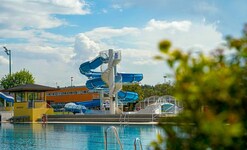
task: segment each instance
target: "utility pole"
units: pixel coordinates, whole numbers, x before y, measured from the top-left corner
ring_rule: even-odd
[[[167,76],[166,75],[162,76],[164,77],[164,82],[166,85],[166,80]]]
[[[165,89],[164,88],[165,92],[165,95],[167,95],[167,87],[166,80],[167,76],[166,75],[162,76],[164,77],[164,81]]]
[[[4,46],[3,48],[5,49],[5,53],[9,56],[9,73],[11,76],[11,50],[8,49]]]
[[[71,86],[72,88],[73,77],[71,77]]]

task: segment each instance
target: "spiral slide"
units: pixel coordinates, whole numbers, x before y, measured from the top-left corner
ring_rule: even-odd
[[[103,81],[102,76],[102,72],[97,72],[91,71],[97,68],[104,63],[107,63],[108,59],[109,58],[104,58],[100,56],[99,56],[94,59],[95,60],[85,62],[81,64],[79,69],[81,73],[89,78],[90,79],[86,82],[86,86],[88,89],[107,88],[107,86],[105,82]],[[141,81],[143,78],[143,74],[139,74],[123,73],[117,73],[116,77],[115,75],[115,80],[116,82],[122,79],[122,83],[132,83]],[[137,100],[138,98],[138,94],[134,92],[119,91],[118,94],[119,99],[123,102],[133,102]]]
[[[0,93],[0,98],[2,98],[7,102],[9,102],[14,103],[14,98],[5,94],[1,92]]]

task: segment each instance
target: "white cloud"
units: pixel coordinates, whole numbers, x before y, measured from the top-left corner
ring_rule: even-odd
[[[85,32],[86,35],[96,40],[107,39],[109,39],[115,37],[126,36],[130,34],[134,34],[139,32],[139,29],[131,27],[124,27],[120,29],[116,29],[109,27],[98,27],[100,28],[96,28],[91,31],[87,32]]]
[[[71,14],[82,15],[90,13],[88,6],[83,0],[28,0],[14,1],[2,0],[0,7],[0,33],[1,43],[7,43],[7,47],[12,50],[12,56],[13,72],[26,68],[35,75],[37,83],[55,86],[56,81],[59,86],[70,85],[70,77],[73,76],[75,80],[74,85],[81,85],[87,79],[80,74],[78,69],[80,64],[86,61],[91,60],[97,56],[100,51],[110,49],[121,50],[122,54],[122,59],[118,69],[119,72],[144,73],[144,79],[141,83],[150,84],[155,84],[163,81],[163,74],[169,72],[164,62],[154,60],[153,57],[159,53],[157,48],[158,42],[164,39],[170,39],[175,47],[179,47],[183,49],[189,49],[195,46],[198,50],[198,47],[205,50],[212,49],[222,41],[222,35],[217,30],[215,25],[200,23],[196,23],[189,20],[175,21],[158,20],[152,19],[141,27],[131,27],[113,28],[108,26],[95,28],[71,37],[55,34],[45,29],[50,29],[65,25],[69,25],[69,23],[57,17],[57,14],[69,15]],[[5,57],[0,56],[1,71],[0,74],[2,76],[8,73],[8,61]],[[130,0],[122,5],[113,5],[112,8],[121,11],[125,8],[130,7],[134,5]],[[145,0],[145,4],[149,2]]]
[[[74,42],[74,37],[67,37],[60,35],[54,34],[49,32],[41,31],[43,30],[39,31],[37,30],[36,32],[35,30],[36,37],[37,35],[40,39],[44,39],[48,41],[61,42],[66,42],[70,43]]]
[[[0,65],[5,65],[9,63],[8,59],[7,59],[4,57],[0,55]]]
[[[22,29],[26,27],[33,28],[44,29],[48,28],[52,28],[60,26],[67,23],[63,20],[61,20],[51,15],[58,14],[74,14],[83,15],[91,12],[90,11],[87,7],[87,5],[84,1],[74,0],[36,0],[32,1],[24,0],[14,1],[4,0],[1,2],[0,9],[0,25],[2,25],[6,27],[7,28],[16,29]]]
[[[13,51],[14,55],[22,55],[22,57],[27,57],[32,54],[37,54],[44,59],[52,60],[51,56],[54,57],[54,60],[58,60],[63,62],[68,63],[74,55],[73,49],[74,37],[67,37],[62,35],[54,34],[44,29],[57,27],[63,25],[68,25],[65,20],[58,19],[55,15],[58,14],[67,14],[65,15],[74,14],[83,15],[91,12],[87,7],[87,4],[82,0],[31,0],[33,1],[26,0],[14,1],[2,0],[0,7],[0,38],[5,39],[0,42],[4,44],[8,43],[8,47],[10,47]],[[23,53],[28,53],[28,55],[23,55]],[[8,41],[12,41],[9,44]],[[47,54],[49,56],[44,56]]]
[[[55,43],[58,42],[65,42],[70,43],[74,42],[74,38],[72,37],[67,37],[60,35],[55,34],[43,31],[44,30],[37,30],[33,29],[27,30],[19,30],[5,29],[1,29],[0,32],[0,38],[4,38],[17,39],[25,40],[28,42],[33,43],[31,44],[38,43],[51,42],[51,41]]]
[[[169,29],[173,30],[182,31],[188,31],[191,25],[191,22],[189,21],[175,21],[169,22],[165,21],[161,21],[153,19],[149,21],[148,24],[145,29],[150,31],[151,30],[169,30]]]
[[[39,44],[41,45],[36,44],[32,44],[28,43],[26,44],[20,43],[22,44],[8,44],[8,47],[12,47],[11,48],[13,55],[19,55],[27,59],[42,59],[50,61],[59,61],[62,63],[69,63],[74,56],[75,56],[74,49],[71,45],[71,47],[67,46],[53,46],[46,44]]]
[[[71,26],[67,21],[58,17],[58,15],[84,15],[90,13],[89,5],[83,0],[20,0],[16,1],[2,0],[0,7],[0,32],[1,44],[5,45],[12,50],[12,71],[14,72],[24,68],[30,69],[28,70],[38,76],[38,81],[46,81],[52,83],[55,79],[57,73],[59,77],[58,81],[62,82],[62,76],[67,75],[71,76],[69,70],[73,70],[73,63],[72,59],[75,55],[74,50],[74,43],[75,37],[71,37],[52,33],[45,29],[52,29],[64,25]],[[8,73],[8,60],[0,55],[1,73],[0,71],[0,76],[3,76]],[[77,68],[74,72],[78,71]]]
[[[163,61],[156,61],[153,57],[159,53],[157,46],[159,41],[166,39],[173,41],[173,46],[186,50],[194,49],[197,51],[198,49],[206,51],[211,50],[221,43],[223,38],[221,33],[217,31],[216,24],[206,24],[205,22],[197,23],[188,20],[176,21],[157,20],[152,19],[143,26],[139,28],[135,27],[124,27],[120,28],[102,27],[97,28],[81,33],[74,37],[66,37],[54,34],[37,29],[28,30],[28,32],[20,31],[15,31],[21,33],[17,36],[30,41],[24,44],[22,43],[8,44],[14,54],[18,53],[22,55],[21,60],[18,58],[13,58],[13,68],[18,69],[26,68],[36,75],[37,81],[38,82],[44,81],[46,85],[54,85],[56,81],[60,86],[69,85],[69,77],[73,76],[77,80],[73,81],[75,85],[81,85],[88,79],[80,74],[78,69],[80,64],[86,61],[94,59],[98,55],[100,51],[110,49],[121,50],[122,55],[122,59],[118,67],[118,72],[140,73],[144,74],[143,84],[155,84],[163,82],[163,75],[171,72]],[[59,44],[49,43],[49,41],[57,40]],[[9,37],[14,37],[15,32],[10,32]],[[5,60],[6,73],[8,72],[7,68],[6,59]],[[72,42],[75,37],[74,47],[73,48]],[[69,43],[65,45],[60,44],[65,42]],[[1,31],[0,35],[5,35]],[[18,63],[18,67],[14,66]]]
[[[75,50],[76,54],[76,55],[79,60],[84,60],[84,61],[98,54],[101,49],[100,48],[100,44],[95,41],[94,41],[84,34],[82,33],[80,34],[76,37],[76,38],[74,47],[76,51]]]
[[[37,58],[38,57],[36,54],[36,59],[16,58],[13,61],[13,72],[18,71],[24,68],[28,70],[32,73],[35,78],[35,82],[39,84],[47,85],[55,87],[57,82],[57,85],[62,86],[70,86],[70,77],[74,76],[74,85],[82,85],[83,83],[82,79],[83,77],[79,73],[79,67],[74,66],[69,63],[65,63],[61,61],[51,61],[40,58]],[[6,73],[8,73],[8,68],[6,68]]]
[[[200,2],[193,7],[197,12],[214,13],[218,12],[218,8],[214,5],[204,1],[202,1]]]
[[[112,8],[117,10],[121,12],[123,11],[122,7],[121,6],[117,4],[113,4],[112,7]]]

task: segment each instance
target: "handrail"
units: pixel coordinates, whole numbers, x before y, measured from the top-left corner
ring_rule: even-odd
[[[129,122],[129,117],[130,117],[129,113],[124,115],[126,116],[125,117],[124,122],[126,119],[127,116],[127,122]]]
[[[138,141],[140,148],[140,150],[143,150],[142,144],[140,139],[138,138],[137,137],[134,141],[134,150],[138,150],[136,149],[137,143]]]
[[[154,122],[155,119],[158,116],[158,114],[156,114],[156,112],[155,112],[157,110],[157,107],[159,107],[160,109],[162,108],[160,108],[162,106],[162,103],[159,101],[155,103],[155,107],[152,109],[152,122]],[[159,112],[159,115],[161,112]],[[156,106],[157,104],[158,106]],[[160,111],[162,111],[160,110]]]
[[[124,114],[124,121],[122,122],[125,122],[127,114],[125,112]]]
[[[129,122],[129,114],[128,116],[126,112],[124,113],[123,111],[120,115],[119,122]],[[127,121],[125,120],[128,119]],[[127,117],[128,117],[128,118],[127,119]]]
[[[122,144],[119,138],[118,133],[116,127],[112,126],[111,126],[107,128],[106,129],[104,133],[104,138],[105,150],[109,149],[108,148],[107,141],[107,134],[108,130],[112,129],[114,132],[114,133],[119,145],[120,145],[120,150],[123,150]]]
[[[124,113],[123,120],[123,122],[125,122],[126,116],[128,114]]]
[[[124,122],[124,114],[125,116],[124,112],[121,112],[119,120],[119,122]]]
[[[123,112],[121,112],[120,115],[119,122],[122,122]]]
[[[122,103],[119,99],[118,101],[118,109],[119,107],[119,103],[121,106],[121,114],[123,111],[123,105],[124,107],[123,101]]]

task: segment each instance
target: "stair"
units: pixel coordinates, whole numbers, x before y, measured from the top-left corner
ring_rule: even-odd
[[[156,114],[156,113],[160,108],[161,110],[161,107],[163,103],[155,103],[153,104],[152,104],[148,106],[144,109],[139,110],[137,113],[140,114]]]

